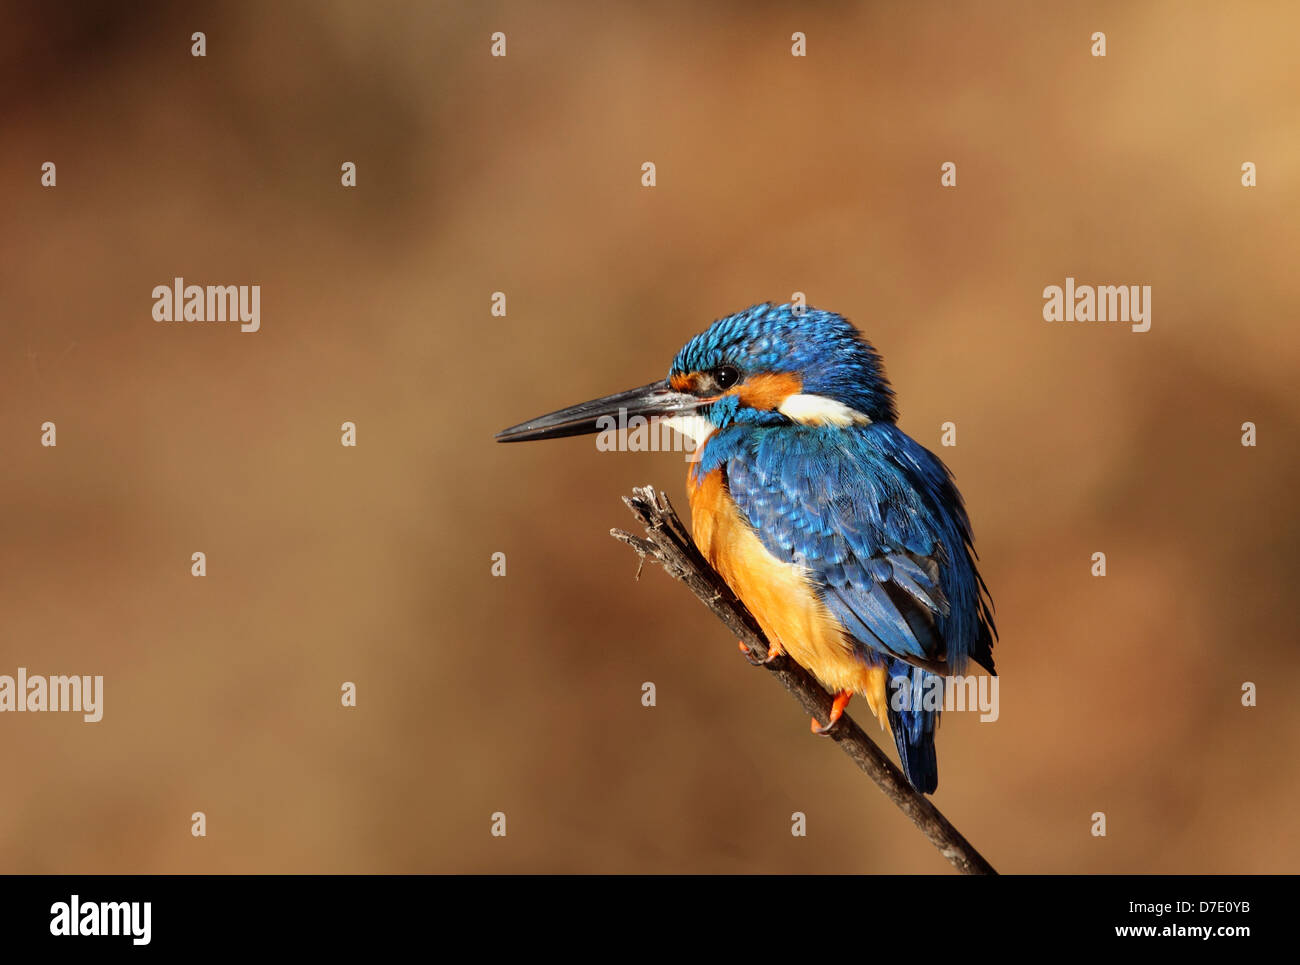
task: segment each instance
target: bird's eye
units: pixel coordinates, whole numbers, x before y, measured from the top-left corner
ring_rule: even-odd
[[[736,367],[729,365],[722,365],[713,369],[710,374],[719,390],[724,390],[728,389],[737,383],[740,379],[741,375],[739,371]]]

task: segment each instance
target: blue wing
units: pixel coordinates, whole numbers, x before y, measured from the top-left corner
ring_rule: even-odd
[[[730,493],[769,553],[805,568],[821,598],[854,640],[863,659],[887,666],[890,701],[888,715],[905,773],[916,788],[928,794],[938,787],[934,740],[939,710],[926,708],[923,693],[944,683],[937,674],[962,673],[968,656],[993,672],[992,644],[996,634],[986,587],[976,569],[969,524],[959,493],[942,462],[891,424],[878,423],[856,429],[735,426],[717,432],[705,447],[703,473],[724,464]]]
[[[992,622],[984,588],[971,557],[969,524],[948,472],[939,460],[891,424],[882,423],[851,430],[814,427],[749,428],[731,435],[713,450],[725,459],[730,492],[770,553],[806,568],[824,602],[862,648],[862,656],[876,663],[887,657],[941,673],[960,673],[969,655],[991,668]]]

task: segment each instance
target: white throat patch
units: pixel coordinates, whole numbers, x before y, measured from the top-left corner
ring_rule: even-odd
[[[704,444],[716,428],[709,420],[696,413],[662,418],[662,422],[684,437],[690,440],[697,450]]]

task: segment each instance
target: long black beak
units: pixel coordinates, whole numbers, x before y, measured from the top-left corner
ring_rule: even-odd
[[[616,429],[626,427],[628,419],[634,416],[652,418],[693,412],[702,402],[698,397],[673,390],[665,380],[556,411],[503,430],[495,435],[498,442],[515,442],[557,438],[595,433],[610,428]]]

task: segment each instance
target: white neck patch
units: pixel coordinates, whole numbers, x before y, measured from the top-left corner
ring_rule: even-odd
[[[778,411],[795,422],[807,425],[846,427],[853,425],[866,425],[871,423],[871,419],[866,415],[838,401],[820,395],[796,393],[789,396],[779,406]]]

